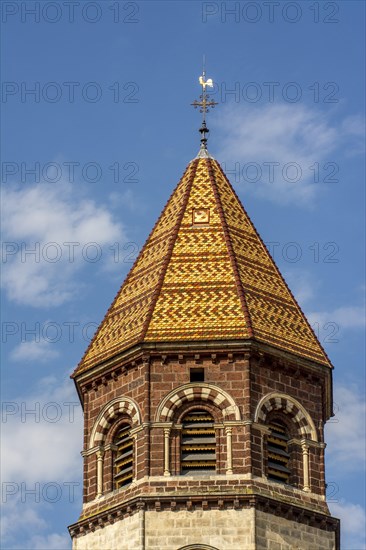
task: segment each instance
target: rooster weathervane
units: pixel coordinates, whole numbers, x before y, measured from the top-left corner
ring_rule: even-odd
[[[202,114],[202,122],[201,127],[199,131],[201,134],[201,147],[207,150],[207,139],[206,135],[209,131],[206,124],[206,114],[210,108],[214,108],[218,103],[210,99],[209,94],[206,89],[207,87],[212,88],[213,86],[213,82],[211,78],[206,80],[205,66],[203,66],[202,76],[199,77],[199,82],[202,87],[202,93],[200,96],[200,100],[195,100],[192,104],[195,108],[199,107]]]

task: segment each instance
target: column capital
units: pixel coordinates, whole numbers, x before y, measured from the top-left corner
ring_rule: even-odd
[[[104,447],[100,447],[96,452],[97,460],[102,460],[104,456]]]

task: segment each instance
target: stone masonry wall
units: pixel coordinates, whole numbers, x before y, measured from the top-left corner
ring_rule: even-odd
[[[334,532],[320,529],[283,518],[267,513],[260,511],[256,511],[256,550],[336,550],[336,536]]]
[[[255,550],[254,508],[237,511],[233,510],[190,511],[160,512],[149,511],[145,513],[141,511],[123,520],[96,530],[83,536],[74,539],[73,550],[178,550],[182,547],[191,544],[203,544],[210,545],[220,550]]]
[[[97,529],[82,536],[73,539],[73,550],[142,550],[141,538],[142,534],[140,512],[139,512],[113,524]]]
[[[199,543],[212,546],[220,550],[236,550],[240,549],[255,550],[254,509],[244,509],[239,511],[231,510],[190,511],[167,512],[157,512],[151,511],[146,514],[146,550],[177,550],[184,546]]]
[[[218,550],[336,550],[336,540],[334,532],[323,530],[254,509],[254,508],[238,510],[155,511],[140,511],[119,521],[74,539],[73,550],[177,550],[188,545],[199,544],[211,546]]]

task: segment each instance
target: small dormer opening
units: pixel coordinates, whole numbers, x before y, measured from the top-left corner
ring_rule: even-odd
[[[191,368],[190,371],[190,382],[204,382],[205,378],[204,373],[204,368]]]

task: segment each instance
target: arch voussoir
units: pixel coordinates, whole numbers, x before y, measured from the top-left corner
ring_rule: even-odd
[[[120,397],[111,401],[104,406],[97,418],[92,429],[89,444],[89,448],[93,448],[98,445],[102,445],[111,426],[120,416],[125,415],[130,418],[133,427],[137,427],[141,422],[141,415],[138,406],[131,398],[125,397]]]
[[[258,404],[256,409],[254,422],[266,423],[268,414],[274,411],[283,411],[291,420],[295,424],[300,436],[314,441],[318,441],[317,432],[313,421],[310,415],[302,405],[294,398],[288,395],[275,392],[273,392],[263,397]]]
[[[212,404],[220,409],[224,420],[241,421],[240,411],[233,398],[226,392],[217,386],[211,384],[199,383],[191,383],[177,388],[171,392],[163,399],[158,408],[155,420],[158,422],[171,422],[174,417],[175,411],[179,409],[183,404],[191,402],[204,402]]]

